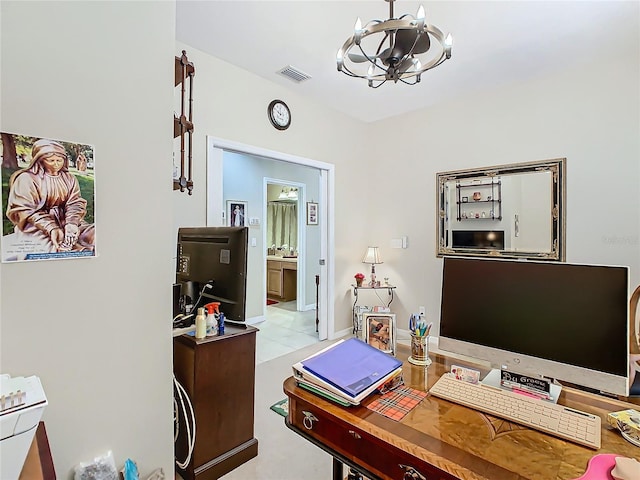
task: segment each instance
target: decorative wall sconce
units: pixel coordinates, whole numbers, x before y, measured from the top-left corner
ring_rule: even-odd
[[[190,196],[193,189],[192,166],[192,135],[193,131],[192,110],[192,102],[193,78],[195,74],[195,68],[192,62],[188,60],[185,49],[180,57],[175,57],[175,86],[180,85],[181,89],[180,116],[174,115],[174,138],[180,137],[180,170],[178,178],[173,178],[173,190],[187,191]],[[186,104],[186,87],[187,77],[189,81],[188,91],[189,89],[188,106]],[[189,175],[185,177],[185,165]]]

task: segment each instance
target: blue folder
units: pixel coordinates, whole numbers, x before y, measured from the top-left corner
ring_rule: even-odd
[[[319,378],[333,385],[350,396],[354,397],[401,366],[402,362],[390,355],[356,338],[350,338],[319,354],[302,361],[303,368]]]

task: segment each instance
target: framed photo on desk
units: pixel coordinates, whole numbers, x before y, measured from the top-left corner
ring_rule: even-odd
[[[389,313],[383,313],[369,312],[362,314],[364,330],[364,340],[370,345],[384,352],[395,356],[396,348],[396,318],[395,314]]]

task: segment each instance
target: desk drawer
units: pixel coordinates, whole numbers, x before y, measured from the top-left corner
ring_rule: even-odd
[[[290,421],[293,426],[303,431],[350,460],[382,478],[394,480],[402,480],[406,478],[430,480],[456,480],[456,478],[398,448],[383,442],[375,436],[343,423],[338,418],[330,418],[320,409],[303,401],[297,400],[289,403],[290,413]]]

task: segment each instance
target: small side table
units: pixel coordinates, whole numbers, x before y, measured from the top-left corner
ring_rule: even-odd
[[[386,290],[387,295],[388,297],[387,306],[389,308],[394,299],[394,293],[396,286],[390,285],[372,286],[363,284],[362,286],[352,284],[353,291],[355,299],[352,308],[353,329],[352,332],[355,336],[358,336],[361,330],[358,307],[359,294],[359,290]]]

